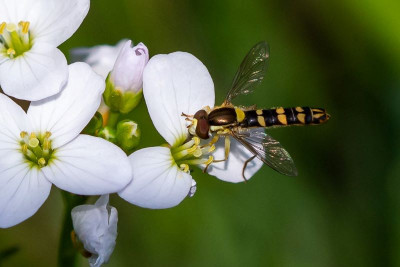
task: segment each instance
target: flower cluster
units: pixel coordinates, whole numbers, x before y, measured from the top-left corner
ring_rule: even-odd
[[[71,36],[79,27],[89,10],[89,0],[22,0],[6,1],[0,0],[0,84],[4,94],[0,94],[0,228],[12,227],[35,214],[47,198],[53,184],[59,188],[76,195],[104,195],[93,205],[78,206],[71,211],[75,232],[74,239],[89,256],[91,265],[98,266],[108,261],[114,247],[117,233],[117,211],[108,205],[108,194],[115,193],[130,203],[146,208],[157,209],[175,207],[187,197],[192,197],[196,190],[196,183],[191,174],[192,168],[198,167],[221,180],[235,183],[242,182],[242,165],[253,155],[233,140],[228,161],[217,161],[224,158],[224,144],[214,139],[210,142],[202,141],[188,132],[188,123],[181,114],[194,114],[203,107],[214,107],[215,96],[213,81],[206,67],[192,54],[181,52],[153,56],[149,61],[149,51],[142,42],[134,46],[130,40],[123,40],[115,46],[99,46],[91,48],[78,48],[71,52],[75,63],[68,65],[65,56],[57,47]],[[144,97],[153,125],[168,144],[137,150],[141,136],[141,128],[129,115]],[[261,160],[255,159],[249,163],[245,171],[246,177],[250,178],[262,165]],[[26,112],[8,96],[32,102]]]

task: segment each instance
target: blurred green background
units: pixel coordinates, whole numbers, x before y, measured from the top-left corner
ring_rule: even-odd
[[[269,130],[270,134],[280,141],[293,157],[300,174],[294,178],[281,175],[264,166],[249,183],[229,184],[196,170],[193,174],[199,188],[194,198],[185,200],[180,206],[166,210],[149,210],[136,207],[122,200],[117,196],[112,196],[111,204],[119,210],[119,236],[109,266],[400,266],[400,180],[400,146],[398,142],[400,114],[400,2],[396,0],[347,0],[329,1],[307,0],[303,1],[261,0],[251,1],[231,0],[173,1],[93,0],[88,17],[74,36],[60,47],[66,53],[74,47],[116,43],[123,38],[131,38],[135,43],[144,41],[152,55],[177,51],[186,51],[195,55],[206,65],[214,80],[218,104],[222,101],[236,70],[242,59],[251,47],[260,40],[267,40],[272,50],[267,78],[254,94],[240,99],[242,104],[256,104],[261,107],[290,106],[324,106],[332,116],[328,124],[316,127],[300,127]],[[9,229],[0,229],[0,251],[13,246],[19,246],[19,252],[1,262],[0,266],[55,266],[63,211],[60,191],[54,187],[50,197],[36,215],[19,225]],[[163,142],[151,123],[143,102],[133,113],[143,130],[142,147],[158,145]],[[87,260],[80,256],[80,265],[87,266]]]

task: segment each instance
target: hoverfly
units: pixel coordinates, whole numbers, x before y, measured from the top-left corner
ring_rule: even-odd
[[[235,106],[231,101],[239,95],[246,95],[253,92],[256,86],[262,82],[266,72],[269,55],[269,48],[267,42],[260,42],[253,47],[248,53],[242,62],[235,76],[231,87],[222,105],[212,108],[206,107],[198,111],[192,116],[184,114],[191,123],[188,127],[189,133],[202,139],[207,139],[215,133],[214,137],[208,145],[216,143],[220,137],[225,137],[225,158],[221,160],[215,160],[212,162],[219,162],[227,160],[230,152],[230,137],[234,138],[254,155],[243,164],[242,175],[245,181],[244,171],[248,163],[256,157],[264,163],[279,173],[290,176],[297,176],[297,170],[291,157],[281,144],[265,132],[264,128],[299,125],[314,125],[326,122],[330,117],[323,108],[300,107],[288,108],[281,107],[269,109],[256,109],[255,106],[249,107],[243,107]],[[205,172],[209,165],[206,165]]]

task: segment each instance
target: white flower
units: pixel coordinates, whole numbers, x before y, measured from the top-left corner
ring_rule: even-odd
[[[181,116],[182,112],[186,114],[194,114],[205,106],[213,107],[215,97],[213,81],[206,67],[196,58],[190,54],[182,52],[176,52],[171,54],[154,56],[149,62],[144,72],[144,85],[143,92],[152,121],[158,131],[168,143],[169,147],[154,147],[142,149],[129,156],[133,172],[133,180],[119,195],[130,203],[149,208],[168,208],[177,205],[187,196],[193,195],[196,186],[189,171],[189,165],[204,165],[213,159],[223,159],[223,142],[217,144],[217,150],[213,152],[214,146],[200,147],[198,137],[186,141],[189,136],[185,119]],[[212,163],[208,169],[208,173],[228,182],[242,182],[242,168],[245,161],[253,155],[234,140],[232,140],[231,151],[227,162]],[[261,160],[256,159],[247,165],[245,174],[248,179],[262,166]]]
[[[90,266],[98,267],[105,263],[107,263],[114,249],[116,243],[117,233],[118,213],[115,207],[108,206],[109,199],[109,195],[103,195],[96,201],[95,205],[81,205],[72,209],[71,214],[73,223],[74,231],[78,237],[79,241],[83,243],[84,249],[92,255],[89,260]]]
[[[81,195],[96,195],[112,193],[121,190],[132,178],[131,167],[125,153],[115,145],[100,138],[79,134],[91,119],[99,105],[105,85],[103,79],[99,76],[85,63],[76,63],[69,66],[69,79],[68,83],[62,92],[54,96],[38,102],[32,102],[26,114],[23,110],[7,96],[0,93],[0,227],[5,228],[20,223],[34,214],[48,197],[52,183],[64,190]]]
[[[72,62],[82,61],[86,62],[92,67],[94,71],[100,75],[101,75],[105,80],[112,69],[121,50],[124,46],[128,40],[124,39],[120,41],[114,46],[108,45],[100,45],[88,48],[86,47],[76,48],[71,51]]]
[[[57,47],[70,37],[79,27],[89,10],[90,0],[84,0],[0,0],[0,83],[3,90],[8,95],[21,99],[32,101],[40,100],[58,93],[63,87],[68,77],[68,70],[66,58]]]
[[[110,74],[110,80],[116,89],[123,91],[133,91],[135,94],[142,90],[143,80],[143,71],[149,59],[148,48],[142,43],[140,43],[136,46],[132,47],[132,41],[128,40],[124,45],[116,61],[113,69]]]

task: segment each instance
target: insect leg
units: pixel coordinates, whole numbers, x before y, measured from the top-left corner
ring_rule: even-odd
[[[247,181],[246,177],[245,176],[245,170],[249,162],[250,162],[256,157],[255,155],[253,156],[247,160],[246,161],[244,164],[242,171],[242,176],[245,182]]]
[[[222,162],[227,160],[229,156],[230,148],[230,137],[229,135],[225,135],[225,155],[224,159],[220,160],[215,160],[212,162]]]

